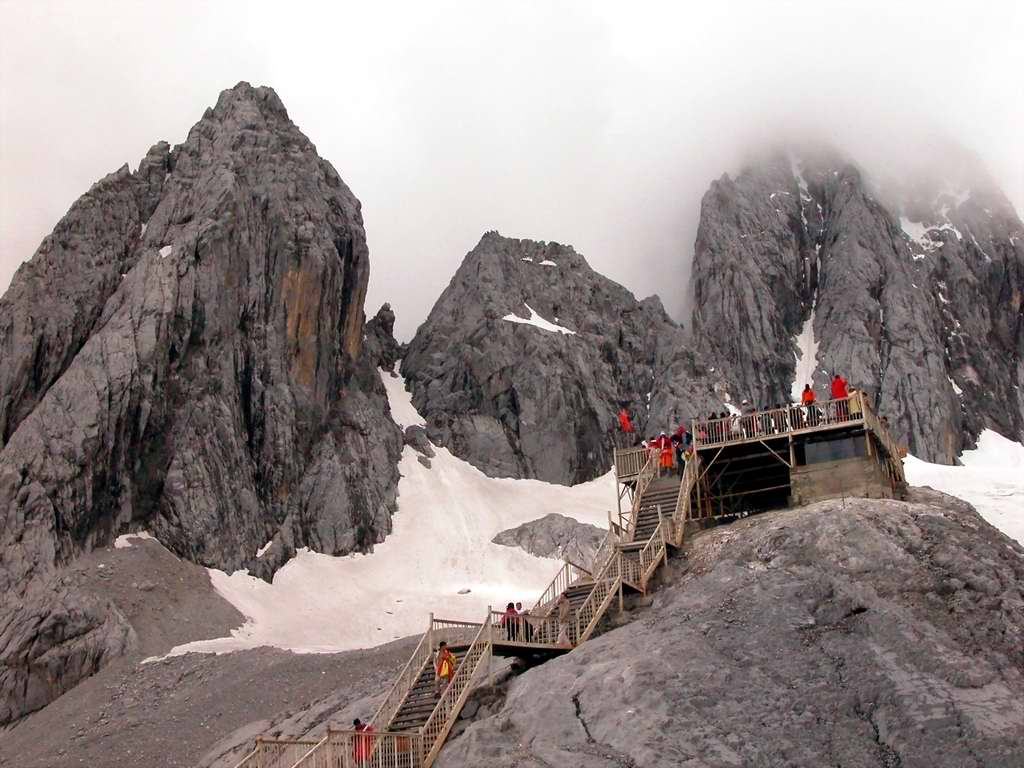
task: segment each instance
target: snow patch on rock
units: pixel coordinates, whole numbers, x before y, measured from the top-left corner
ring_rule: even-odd
[[[813,375],[818,366],[817,362],[819,343],[815,338],[814,329],[815,310],[812,310],[800,333],[793,339],[798,351],[797,355],[795,377],[791,385],[791,398],[793,402],[800,402],[804,385],[809,383],[813,384]]]
[[[139,532],[121,535],[116,538],[114,544],[115,549],[124,549],[132,547],[132,540],[157,540],[148,532],[142,531]]]
[[[523,318],[512,313],[505,315],[502,319],[506,321],[522,324],[530,325],[546,331],[559,333],[567,335],[576,335],[575,331],[569,329],[546,320],[533,310],[529,305],[524,302],[524,305],[529,313],[529,318]]]

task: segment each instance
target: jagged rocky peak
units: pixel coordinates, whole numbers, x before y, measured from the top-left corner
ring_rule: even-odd
[[[417,408],[424,416],[432,439],[491,475],[536,478],[567,485],[591,479],[610,466],[615,417],[621,403],[630,403],[640,429],[669,427],[674,410],[678,419],[720,406],[701,377],[701,368],[684,342],[682,329],[670,319],[656,296],[639,302],[627,289],[595,272],[571,246],[510,238],[489,231],[467,256],[410,344],[401,366]]]
[[[299,546],[334,554],[369,548],[390,530],[402,436],[391,420],[377,365],[363,347],[365,298],[369,260],[359,201],[288,116],[275,91],[242,83],[225,92],[175,149],[158,143],[134,173],[123,167],[79,198],[30,262],[20,269],[0,306],[0,415],[5,441],[0,458],[0,586],[4,591],[0,619],[7,630],[0,648],[3,722],[40,706],[122,650],[129,636],[120,617],[98,604],[76,613],[74,588],[60,584],[60,568],[84,551],[109,545],[117,534],[145,528],[179,556],[227,570],[246,567],[267,578]],[[372,331],[382,345],[388,331],[383,326]]]
[[[998,192],[988,187],[974,195],[954,182],[942,182],[939,194],[907,196],[902,189],[885,193],[853,164],[832,150],[770,152],[747,165],[734,179],[726,176],[714,182],[703,199],[693,269],[693,334],[700,353],[718,363],[733,397],[747,397],[760,406],[791,399],[810,381],[820,397],[827,397],[829,373],[837,371],[874,396],[900,438],[921,458],[949,463],[986,425],[1018,440],[1024,433],[1024,402],[1020,393],[1024,331],[1020,297],[1024,279],[1024,247],[1020,220]],[[923,222],[917,229],[908,214]]]

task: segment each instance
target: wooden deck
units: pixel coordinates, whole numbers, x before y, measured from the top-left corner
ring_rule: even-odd
[[[810,406],[793,405],[749,414],[733,415],[719,419],[693,420],[687,426],[693,439],[693,449],[699,452],[730,446],[792,438],[837,430],[861,428],[872,432],[890,459],[899,460],[903,453],[862,392],[848,398],[824,401]],[[649,449],[642,447],[615,450],[615,469],[618,482],[628,484],[634,482],[639,476],[650,455]]]

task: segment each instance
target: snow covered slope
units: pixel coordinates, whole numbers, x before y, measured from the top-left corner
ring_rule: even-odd
[[[937,490],[957,496],[971,503],[988,522],[1019,542],[1024,543],[1024,446],[990,430],[986,430],[979,436],[977,449],[964,452],[960,458],[964,466],[951,466],[927,463],[909,455],[905,462],[905,472],[910,485],[929,486]]]
[[[557,572],[558,561],[532,556],[519,549],[490,543],[498,532],[555,512],[606,528],[608,509],[615,505],[615,484],[613,474],[571,488],[539,481],[490,478],[444,449],[438,449],[429,469],[421,465],[414,450],[406,446],[400,465],[399,504],[392,534],[369,555],[333,557],[304,550],[277,572],[271,585],[240,570],[230,575],[211,569],[214,587],[249,619],[229,637],[186,644],[171,652],[225,652],[266,645],[302,652],[332,652],[374,646],[402,636],[424,632],[430,611],[443,618],[482,621],[488,605],[502,609],[509,600],[532,604]],[[422,422],[400,380],[383,374],[394,419],[405,426]]]

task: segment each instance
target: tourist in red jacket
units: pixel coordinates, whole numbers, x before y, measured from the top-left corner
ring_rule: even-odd
[[[848,381],[835,372],[831,384],[831,396],[835,403],[837,421],[844,421],[848,420]]]

